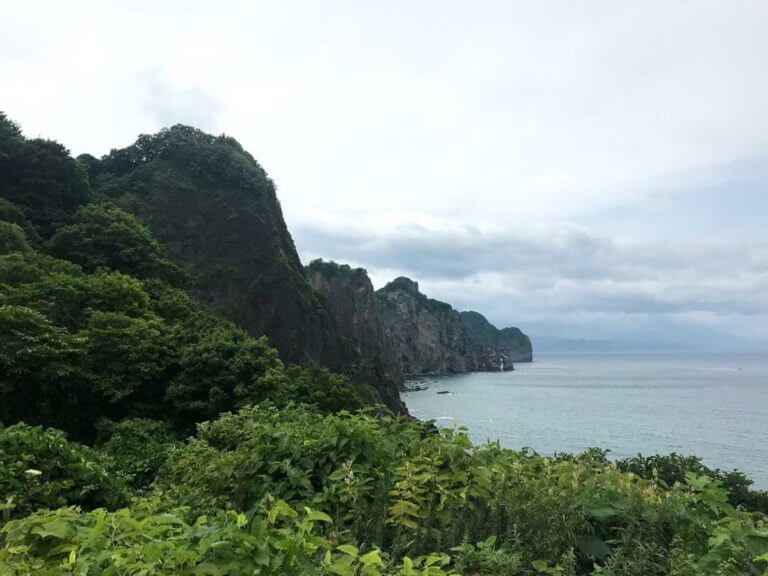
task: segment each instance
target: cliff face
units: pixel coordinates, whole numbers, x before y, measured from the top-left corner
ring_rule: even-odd
[[[474,348],[468,340],[466,330],[457,312],[448,304],[430,299],[419,292],[417,283],[407,278],[402,277],[396,279],[377,292],[382,311],[381,319],[386,331],[391,337],[406,374],[431,373],[456,373],[482,369],[477,366]]]
[[[418,283],[402,277],[395,280],[377,292],[384,312],[382,319],[388,333],[391,334],[403,363],[403,369],[406,374],[431,373],[455,373],[473,371],[489,371],[512,370],[514,362],[529,361],[533,358],[530,340],[518,328],[506,328],[500,331],[477,312],[457,312],[448,304],[428,298],[419,292]]]
[[[401,382],[404,375],[430,373],[458,373],[472,371],[496,371],[513,369],[513,362],[530,361],[532,356],[530,340],[517,328],[497,329],[481,315],[475,312],[459,313],[448,304],[428,298],[420,292],[417,283],[402,276],[375,293],[365,270],[329,262],[313,261],[307,269],[312,285],[322,294],[327,309],[333,317],[342,335],[374,365],[376,370],[390,379]]]
[[[472,311],[464,311],[459,314],[467,329],[470,340],[486,349],[496,351],[498,363],[525,362],[532,361],[532,345],[529,337],[516,327],[510,327],[498,329],[493,325],[480,313]]]
[[[259,164],[234,139],[223,136],[215,137],[189,127],[179,125],[150,136],[142,136],[130,147],[112,152],[100,160],[84,158],[96,193],[137,214],[166,247],[172,257],[186,266],[192,277],[190,291],[197,300],[242,327],[254,336],[266,335],[286,362],[304,364],[315,361],[339,372],[347,372],[363,385],[363,395],[372,401],[383,401],[395,410],[403,410],[395,385],[381,380],[365,368],[365,359],[340,335],[332,315],[325,309],[323,300],[309,283],[284,220],[273,183]]]
[[[342,335],[351,346],[367,360],[369,366],[381,379],[399,385],[403,379],[403,369],[395,344],[382,321],[382,306],[364,269],[353,269],[348,266],[315,260],[307,268],[307,275],[311,284],[322,297],[324,304]]]

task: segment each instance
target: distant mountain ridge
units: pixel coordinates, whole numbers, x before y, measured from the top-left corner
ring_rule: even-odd
[[[429,298],[419,291],[418,283],[406,277],[399,277],[375,292],[365,270],[315,259],[307,268],[309,280],[316,289],[321,292],[342,334],[371,357],[375,358],[382,371],[399,378],[405,375],[511,370],[515,362],[523,362],[532,360],[531,340],[517,328],[498,329],[477,312],[458,312],[447,303]]]

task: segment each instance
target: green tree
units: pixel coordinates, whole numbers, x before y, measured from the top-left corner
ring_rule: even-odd
[[[168,338],[166,328],[160,320],[151,316],[134,318],[121,313],[94,311],[89,316],[87,326],[78,334],[84,338],[92,377],[92,386],[102,402],[99,414],[118,419],[131,415],[161,414],[161,404],[168,371],[173,361],[173,344]]]
[[[31,249],[25,235],[23,229],[16,224],[0,221],[0,255],[7,254],[13,252],[29,252]]]
[[[147,313],[149,309],[149,298],[139,280],[120,273],[101,273],[86,275],[75,265],[38,254],[16,254],[0,257],[0,286],[4,287],[0,295],[0,303],[28,306],[44,314],[53,322],[75,332],[83,328],[90,313],[95,310],[106,312],[118,312],[134,317]]]
[[[42,424],[70,430],[82,430],[85,421],[93,416],[89,414],[90,400],[87,385],[89,374],[87,370],[85,342],[80,338],[55,325],[41,313],[27,307],[2,305],[0,309],[0,332],[3,336],[0,353],[0,418],[2,422],[11,423],[23,420],[30,424]]]
[[[244,404],[261,401],[267,397],[270,390],[264,388],[261,384],[261,378],[271,369],[282,370],[282,364],[275,350],[269,346],[266,338],[253,339],[243,331],[230,324],[219,324],[182,349],[179,358],[179,373],[168,386],[166,398],[169,407],[174,411],[177,422],[182,426],[212,418],[218,414]]]
[[[270,391],[270,398],[281,404],[296,402],[313,405],[323,412],[336,412],[342,410],[356,410],[363,407],[363,402],[352,381],[348,376],[331,372],[326,368],[315,363],[311,363],[308,367],[293,365],[283,370],[270,370],[260,382],[263,389]]]
[[[55,142],[41,139],[27,140],[20,137],[8,136],[7,126],[0,143],[0,172],[4,175],[0,181],[0,196],[22,208],[27,218],[38,227],[42,235],[46,237],[50,236],[58,225],[67,221],[78,207],[88,202],[91,196],[90,186],[85,168],[72,158],[65,147]]]
[[[71,224],[59,227],[47,245],[50,253],[59,258],[67,259],[80,265],[86,272],[94,272],[97,268],[104,267],[140,278],[158,277],[173,281],[179,281],[182,277],[181,270],[164,256],[162,247],[152,236],[148,229],[139,222],[136,217],[116,207],[102,204],[93,204],[80,208],[74,216]]]
[[[29,242],[36,246],[40,244],[40,238],[34,226],[26,219],[22,210],[15,204],[1,197],[0,198],[0,222],[6,222],[15,224],[22,228]]]

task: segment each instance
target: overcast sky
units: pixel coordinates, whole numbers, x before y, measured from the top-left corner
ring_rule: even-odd
[[[403,1],[297,2],[49,2],[0,0],[0,108],[21,124],[26,134],[59,140],[74,152],[99,155],[132,142],[136,136],[179,122],[236,137],[275,179],[285,215],[303,260],[320,257],[367,267],[377,287],[400,273],[413,277],[428,295],[483,312],[498,325],[516,324],[533,335],[696,342],[768,340],[768,3],[764,0],[490,2]]]

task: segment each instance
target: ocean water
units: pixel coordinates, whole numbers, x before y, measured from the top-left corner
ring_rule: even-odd
[[[647,355],[540,354],[532,363],[516,363],[514,372],[496,373],[476,373],[428,378],[426,390],[404,393],[403,398],[410,412],[419,419],[433,419],[441,426],[466,426],[473,441],[498,440],[504,446],[515,449],[529,447],[541,454],[581,451],[589,447],[608,448],[612,458],[674,452],[699,456],[709,467],[741,470],[753,480],[756,488],[768,489],[768,355]],[[450,394],[436,394],[443,389]]]

